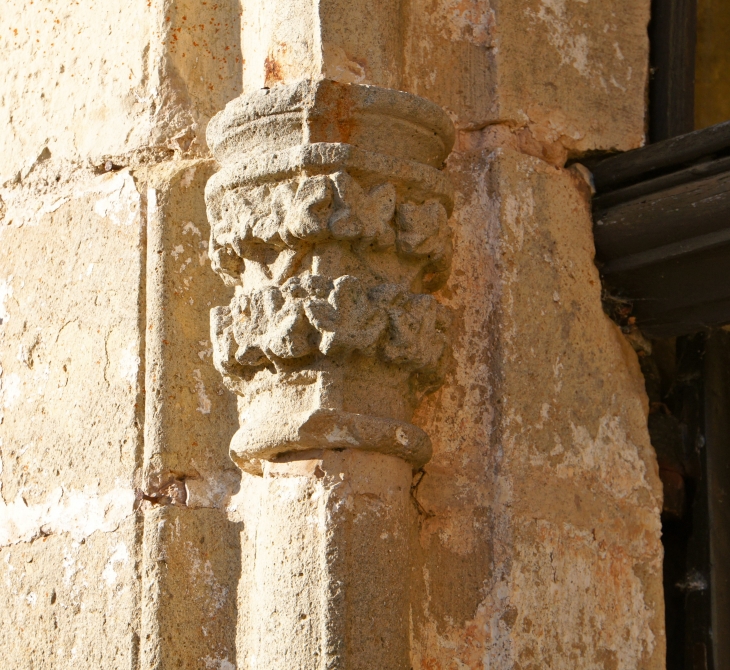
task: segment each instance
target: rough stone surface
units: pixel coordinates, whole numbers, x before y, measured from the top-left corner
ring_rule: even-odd
[[[243,0],[243,30],[242,49],[244,63],[244,90],[248,93],[284,82],[288,83],[300,80],[315,80],[323,77],[346,83],[369,84],[398,89],[401,76],[402,59],[401,8],[398,0],[372,0],[366,4],[347,2],[340,0],[296,0],[284,3],[271,12],[266,0]]]
[[[143,594],[141,659],[145,667],[164,669],[172,667],[235,668],[236,585],[240,572],[241,553],[237,525],[228,521],[223,510],[230,495],[238,488],[240,475],[228,456],[228,444],[236,426],[235,401],[224,387],[212,363],[212,347],[209,337],[208,314],[214,301],[225,300],[231,293],[211,271],[207,251],[209,232],[202,189],[213,168],[210,160],[170,162],[137,171],[136,176],[145,188],[147,216],[145,370],[146,375],[145,440],[141,513],[145,514],[142,548]]]
[[[452,206],[448,184],[439,171],[453,143],[453,127],[443,112],[428,102],[402,92],[326,81],[275,87],[234,101],[208,125],[209,144],[224,168],[210,180],[206,193],[211,230],[210,252],[213,268],[236,290],[230,305],[210,311],[215,365],[238,397],[240,427],[231,443],[231,455],[244,472],[263,475],[256,518],[250,521],[254,556],[248,596],[252,610],[242,634],[251,643],[246,659],[249,667],[410,669],[409,612],[409,537],[411,472],[427,463],[431,452],[428,436],[408,422],[421,397],[441,386],[449,361],[449,313],[430,294],[448,278],[452,249],[447,219]]]
[[[415,0],[410,3],[404,27],[404,88],[439,103],[452,114],[458,128],[477,132],[463,136],[464,148],[509,146],[557,165],[563,164],[567,158],[592,150],[626,150],[644,144],[645,95],[648,73],[648,40],[649,0],[602,3],[595,0],[491,0],[487,2],[444,0],[437,2]]]
[[[141,327],[143,255],[141,197],[128,170],[99,176],[86,172],[67,173],[66,167],[46,160],[23,182],[1,192],[7,209],[0,225],[0,402],[0,560],[5,614],[0,645],[15,668],[66,667],[132,667],[137,656],[139,633],[139,532],[133,509],[135,485],[140,483],[142,396],[142,338]]]
[[[141,667],[163,670],[167,668],[207,668],[227,670],[236,667],[235,637],[236,631],[236,584],[240,571],[241,556],[236,527],[220,509],[187,509],[175,506],[157,506],[146,511],[144,521],[142,593],[142,618]]]
[[[661,486],[646,427],[647,402],[635,353],[601,309],[599,276],[595,267],[587,186],[572,173],[505,149],[498,152],[454,157],[449,166],[456,188],[454,274],[441,294],[457,316],[454,322],[455,374],[417,411],[416,420],[434,439],[434,455],[415,491],[420,515],[420,564],[414,594],[414,668],[488,667],[557,668],[664,668],[663,611],[660,532]]]
[[[244,89],[248,94],[263,87],[305,79],[327,78],[346,83],[371,84],[413,92],[444,107],[463,135],[464,150],[508,146],[558,165],[589,151],[622,151],[643,145],[645,129],[645,95],[648,79],[648,42],[649,0],[623,0],[606,4],[593,0],[437,0],[412,0],[399,6],[392,0],[363,3],[358,2],[297,0],[272,11],[261,0],[245,0],[243,14]]]
[[[130,516],[115,527],[113,532],[95,532],[84,539],[74,538],[72,534],[50,534],[30,543],[24,543],[0,549],[0,594],[3,604],[3,621],[0,627],[0,642],[5,666],[25,670],[44,668],[136,668],[139,660],[139,530],[135,518]]]
[[[0,642],[4,663],[13,668],[201,669],[335,667],[346,657],[354,668],[661,669],[664,651],[659,530],[660,486],[647,433],[643,384],[633,352],[601,310],[586,184],[564,162],[586,152],[629,149],[644,141],[648,0],[599,0],[296,2],[162,0],[94,3],[9,0],[0,13],[0,119],[2,123],[0,184],[0,598],[4,605]],[[353,362],[333,404],[327,379],[291,378],[284,403],[265,385],[239,407],[225,384],[239,391],[248,378],[291,363],[305,357]],[[250,107],[232,104],[226,113],[237,129],[218,142],[221,166],[210,159],[204,136],[209,119],[245,89]],[[255,419],[232,445],[238,464],[252,463],[251,445],[269,460],[241,474],[227,451],[247,409]],[[325,79],[408,91],[437,105],[389,91],[357,97]],[[207,222],[203,187],[212,174],[219,211]],[[254,127],[256,121],[297,101],[296,114]],[[313,269],[306,280],[286,265],[293,258]],[[446,176],[441,168],[455,137],[439,106],[458,129]],[[224,307],[210,340],[209,309]],[[290,86],[283,102],[264,87]],[[237,169],[227,165],[227,151],[244,158]],[[307,248],[327,248],[314,265]],[[257,326],[233,320],[248,310]],[[281,456],[284,443],[306,452]],[[452,353],[443,357],[447,329]],[[308,634],[286,639],[292,627]]]
[[[15,253],[1,255],[2,319],[0,326],[0,439],[2,498],[0,502],[0,553],[7,568],[6,595],[12,610],[1,645],[17,658],[15,667],[166,667],[180,662],[185,667],[222,667],[235,661],[235,587],[240,559],[237,532],[220,509],[241,478],[226,453],[236,420],[235,405],[211,363],[208,315],[213,298],[225,299],[230,293],[209,268],[203,186],[212,169],[209,161],[184,161],[165,166],[97,174],[50,158],[40,161],[26,178],[2,190],[5,216],[0,224],[0,242]],[[192,598],[198,609],[179,607]]]
[[[226,443],[235,424],[235,403],[222,384],[212,365],[213,351],[209,335],[208,316],[212,305],[232,294],[211,272],[208,254],[209,230],[202,193],[205,182],[212,172],[212,161],[197,160],[163,165],[137,172],[146,187],[147,211],[147,244],[146,414],[147,418],[145,440],[145,481],[148,493],[173,479],[183,482],[186,490],[186,505],[196,507],[220,507],[240,478],[228,456]]]
[[[4,160],[0,170],[0,184],[31,167],[44,150],[59,158],[103,164],[106,156],[118,156],[134,151],[147,155],[205,151],[204,130],[209,118],[242,90],[240,7],[238,0],[203,3],[180,0],[113,0],[102,3],[77,2],[60,4],[46,0],[10,0],[4,4],[0,24],[0,59],[4,64],[0,78],[0,121],[5,129],[0,140]]]
[[[344,85],[324,80],[274,88],[233,101],[208,126],[209,144],[224,168],[210,180],[206,194],[211,230],[210,252],[213,267],[236,292],[231,304],[211,310],[211,326],[215,365],[239,399],[240,428],[231,445],[233,457],[244,470],[259,470],[259,461],[290,451],[318,448],[360,448],[404,457],[417,469],[429,459],[428,439],[407,422],[421,396],[439,386],[449,359],[448,314],[430,294],[448,277],[452,248],[447,219],[452,205],[449,185],[438,170],[453,143],[453,130],[447,117],[434,105],[411,95],[370,86]],[[337,114],[337,124],[327,120]]]
[[[376,667],[409,668],[409,591],[403,568],[408,562],[412,504],[410,498],[411,466],[396,457],[348,449],[341,451],[317,450],[265,463],[263,477],[244,474],[241,492],[232,498],[228,516],[241,525],[244,556],[239,601],[239,667],[293,667],[313,670],[325,667],[345,667],[361,670]]]

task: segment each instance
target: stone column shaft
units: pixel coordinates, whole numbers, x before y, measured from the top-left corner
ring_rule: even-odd
[[[255,659],[251,667],[270,668],[409,668],[409,611],[407,575],[411,469],[402,459],[354,450],[324,451],[288,457],[282,463],[266,463],[260,522],[257,534],[253,625],[246,643]]]
[[[449,357],[449,315],[430,294],[447,280],[452,244],[447,219],[452,207],[451,188],[440,169],[453,143],[453,127],[442,109],[415,96],[379,87],[308,80],[259,91],[231,102],[209,125],[208,142],[223,168],[207,184],[212,266],[236,292],[230,306],[213,308],[211,325],[215,364],[238,399],[240,428],[231,442],[231,456],[243,471],[264,477],[255,543],[254,589],[249,630],[251,668],[409,668],[408,527],[412,473],[429,460],[432,448],[427,434],[409,421],[421,397],[441,385]]]

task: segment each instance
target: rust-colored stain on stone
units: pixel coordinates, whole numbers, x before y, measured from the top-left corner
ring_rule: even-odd
[[[353,103],[349,96],[339,95],[336,100],[336,108],[335,123],[337,124],[339,139],[340,142],[348,143],[354,129],[353,125],[355,120],[352,114]]]
[[[265,84],[269,86],[283,80],[283,77],[280,64],[275,59],[268,55],[264,62],[265,74]]]

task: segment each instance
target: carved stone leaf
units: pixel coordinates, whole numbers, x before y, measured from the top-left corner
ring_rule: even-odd
[[[337,207],[329,219],[329,228],[334,238],[344,240],[352,240],[361,236],[363,227],[359,215],[364,197],[363,190],[355,180],[348,174],[344,172],[338,172],[330,176],[337,193]]]
[[[216,307],[211,310],[211,339],[213,351],[213,362],[215,367],[223,377],[224,382],[229,389],[238,393],[243,391],[237,384],[245,379],[252,363],[241,364],[236,357],[240,348],[233,333],[231,309],[227,307]]]
[[[437,367],[446,347],[446,339],[443,334],[442,319],[440,314],[443,309],[431,295],[403,293],[387,309],[389,320],[388,338],[382,346],[382,356],[389,362],[407,366],[412,369],[431,368]]]
[[[303,357],[313,352],[315,348],[312,342],[312,328],[306,316],[301,302],[287,301],[283,308],[277,313],[272,321],[272,327],[266,333],[265,350],[277,357],[285,359],[294,359]]]
[[[223,240],[213,249],[209,249],[209,253],[212,269],[222,277],[227,286],[231,286],[240,282],[240,276],[243,270],[243,261],[240,255],[236,253],[231,244]]]
[[[270,362],[268,358],[261,348],[255,344],[244,344],[239,346],[235,354],[235,360],[242,366],[254,368],[265,366]]]
[[[375,240],[378,248],[383,249],[393,246],[396,240],[396,234],[392,222],[395,214],[396,200],[396,190],[393,184],[385,183],[373,189],[367,197],[363,207],[361,217],[365,224],[363,234],[363,238]]]
[[[286,217],[286,228],[295,238],[315,241],[323,239],[328,233],[328,222],[333,210],[334,191],[331,179],[327,176],[321,175],[303,180],[300,184],[290,209]]]
[[[221,374],[226,375],[230,372],[228,363],[232,360],[236,345],[231,328],[232,321],[230,308],[226,306],[218,306],[211,309],[211,339],[213,346],[213,361],[216,368]]]
[[[234,356],[236,361],[240,366],[249,367],[258,367],[268,364],[269,360],[257,342],[255,336],[250,331],[252,324],[251,318],[250,301],[247,297],[239,294],[235,296],[231,304],[230,330],[237,345]]]
[[[371,303],[360,281],[356,277],[344,276],[334,281],[333,289],[326,302],[322,300],[312,300],[308,302],[307,313],[312,323],[322,334],[319,350],[326,354],[339,351],[367,351],[376,343],[386,324],[385,315]]]
[[[418,257],[443,255],[445,244],[448,236],[447,231],[447,214],[442,204],[436,200],[430,200],[421,205],[406,203],[399,205],[397,215],[397,245],[400,252],[408,255]]]
[[[387,248],[395,243],[395,232],[390,222],[394,219],[396,196],[395,186],[388,183],[382,184],[365,193],[358,183],[346,172],[338,172],[331,176],[337,192],[338,207],[330,219],[330,229],[335,239],[351,240],[360,239],[365,241],[376,240],[378,248]]]
[[[268,354],[281,358],[290,359],[299,358],[312,352],[314,348],[311,338],[313,331],[305,315],[301,299],[293,298],[290,292],[273,287],[269,287],[251,297],[251,312],[249,333],[261,344],[261,348]]]

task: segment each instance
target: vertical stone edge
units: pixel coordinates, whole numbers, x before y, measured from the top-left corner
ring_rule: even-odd
[[[203,187],[212,168],[212,161],[203,159],[155,165],[138,171],[140,182],[146,187],[148,244],[147,257],[146,394],[145,447],[140,507],[144,528],[142,547],[143,632],[141,661],[144,668],[192,667],[235,667],[236,585],[240,576],[240,553],[237,524],[229,522],[224,508],[238,478],[227,464],[227,440],[219,437],[226,429],[227,401],[206,373],[206,361],[211,356],[207,325],[199,313],[206,314],[212,300],[203,197]]]

